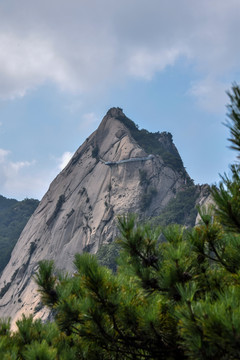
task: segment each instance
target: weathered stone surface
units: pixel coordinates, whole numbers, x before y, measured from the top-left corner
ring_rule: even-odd
[[[54,180],[21,235],[16,246],[13,251],[11,258],[0,279],[0,317],[11,316],[14,323],[23,312],[27,314],[32,313],[38,308],[39,297],[32,277],[38,266],[39,259],[53,259],[57,267],[71,272],[75,253],[80,253],[84,251],[96,252],[101,244],[111,242],[116,234],[116,215],[132,212],[148,216],[158,215],[161,210],[175,194],[186,186],[188,176],[186,172],[175,171],[165,163],[160,156],[155,156],[148,160],[142,161],[130,162],[109,166],[104,162],[115,162],[131,158],[147,157],[149,155],[138,145],[122,122],[116,119],[119,115],[124,116],[120,108],[114,108],[109,110],[96,131],[81,145],[65,168]],[[171,149],[171,139],[165,133],[160,136],[168,149]],[[47,311],[43,308],[36,315],[46,319]],[[143,196],[150,193],[148,200],[143,209]],[[141,177],[141,171],[144,175],[145,183]]]

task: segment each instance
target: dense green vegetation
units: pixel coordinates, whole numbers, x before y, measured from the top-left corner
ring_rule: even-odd
[[[125,116],[119,116],[116,118],[120,121],[130,130],[131,134],[138,144],[149,154],[153,154],[160,155],[165,163],[169,166],[178,171],[185,171],[182,160],[177,150],[173,146],[166,148],[159,139],[161,134],[158,132],[154,133],[150,132],[145,129],[139,130],[138,126],[131,120]],[[164,134],[172,141],[172,136],[169,132]]]
[[[26,199],[22,201],[18,201],[14,199],[8,199],[0,195],[0,274],[8,262],[13,248],[15,245],[22,231],[28,220],[38,205],[39,201],[32,199]]]
[[[153,224],[163,225],[176,224],[180,224],[192,227],[195,225],[196,218],[197,214],[196,202],[199,195],[199,188],[196,186],[189,186],[176,194],[176,197],[170,200],[159,216],[153,219]],[[210,187],[209,189],[209,195],[210,193]]]
[[[98,262],[101,266],[105,266],[112,270],[115,273],[117,270],[117,259],[119,256],[120,248],[121,250],[120,246],[117,241],[114,241],[109,244],[103,244],[98,251],[96,255]]]

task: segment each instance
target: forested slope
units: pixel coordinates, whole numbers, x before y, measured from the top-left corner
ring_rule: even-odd
[[[28,220],[38,205],[39,201],[34,199],[26,199],[22,201],[18,201],[14,199],[9,199],[3,196],[0,196],[0,274],[9,260],[11,252]]]

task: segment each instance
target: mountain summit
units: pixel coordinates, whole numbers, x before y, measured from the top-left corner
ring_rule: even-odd
[[[39,298],[33,278],[39,261],[43,259],[54,259],[57,268],[73,272],[72,266],[75,254],[86,251],[96,253],[101,245],[112,242],[117,233],[116,224],[116,216],[120,214],[137,213],[141,218],[159,215],[171,199],[175,198],[177,194],[193,184],[183,165],[181,158],[174,144],[170,133],[151,133],[145,130],[139,130],[132,120],[127,118],[121,108],[113,108],[108,111],[96,131],[89,136],[76,152],[68,164],[54,180],[24,229],[12,253],[11,258],[0,279],[0,317],[11,316],[14,322],[23,313],[36,313],[43,318],[47,316],[43,308],[40,312]]]

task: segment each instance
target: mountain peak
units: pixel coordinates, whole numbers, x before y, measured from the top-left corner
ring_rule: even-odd
[[[179,155],[172,141],[171,135],[167,133],[151,133],[146,130],[139,130],[133,121],[127,118],[121,108],[116,107],[109,110],[96,131],[80,146],[65,169],[54,179],[35,212],[25,227],[12,253],[10,261],[4,270],[0,279],[0,316],[11,316],[13,321],[17,320],[23,312],[30,313],[39,308],[39,298],[32,277],[38,266],[38,262],[43,259],[54,259],[56,267],[72,272],[73,261],[76,253],[89,252],[96,253],[101,245],[111,243],[117,235],[116,218],[120,214],[137,213],[141,218],[159,215],[171,199],[175,197],[177,193],[192,185],[190,178],[184,169]],[[43,312],[38,316],[45,317]]]
[[[125,116],[124,112],[123,114],[123,109],[119,107],[113,107],[108,110],[106,115],[113,118],[120,116]]]
[[[118,107],[113,107],[109,109],[106,114],[103,118],[97,130],[97,132],[100,132],[104,130],[102,129],[109,129],[112,127],[119,127],[119,125],[117,125],[115,120],[127,119],[126,115],[124,114],[122,109]]]

